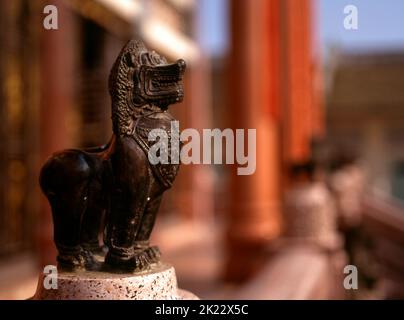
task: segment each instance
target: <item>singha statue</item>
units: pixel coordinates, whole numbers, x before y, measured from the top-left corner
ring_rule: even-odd
[[[112,113],[113,133],[109,142],[103,146],[84,150],[70,149],[55,153],[44,165],[40,174],[40,185],[51,206],[54,226],[54,239],[58,252],[57,260],[60,269],[73,271],[78,269],[93,270],[107,270],[111,272],[133,272],[144,269],[160,260],[160,253],[157,247],[151,246],[149,240],[164,191],[171,187],[179,168],[179,164],[150,164],[147,151],[152,147],[147,135],[154,129],[162,129],[170,136],[171,121],[175,120],[167,111],[169,105],[182,101],[184,95],[182,81],[186,65],[183,59],[169,65],[165,58],[153,51],[149,51],[142,42],[132,40],[127,43],[121,51],[111,71],[109,79],[109,90],[112,101]],[[103,245],[99,244],[100,233],[104,237]],[[104,259],[99,259],[100,254],[105,255]]]

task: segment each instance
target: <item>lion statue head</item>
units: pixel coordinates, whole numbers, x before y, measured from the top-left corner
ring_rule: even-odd
[[[114,134],[125,135],[131,134],[136,117],[140,114],[143,108],[148,107],[158,108],[162,110],[166,110],[170,104],[181,102],[184,96],[183,85],[182,80],[186,65],[184,60],[180,59],[170,65],[165,58],[154,51],[149,51],[141,41],[137,40],[130,40],[122,49],[112,68],[109,79],[109,90],[112,101],[112,117]]]

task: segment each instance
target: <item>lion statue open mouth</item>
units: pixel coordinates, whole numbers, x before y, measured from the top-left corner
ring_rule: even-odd
[[[151,130],[158,128],[170,134],[171,122],[175,120],[167,111],[169,104],[181,102],[184,96],[182,80],[186,65],[182,59],[172,64],[168,64],[165,58],[153,51],[149,51],[142,42],[132,40],[127,43],[121,51],[111,71],[109,82],[109,89],[112,101],[113,134],[108,144],[100,147],[82,150],[70,149],[55,153],[43,166],[40,176],[40,184],[51,205],[54,224],[54,239],[58,252],[57,260],[60,268],[67,270],[84,269],[92,270],[103,268],[107,270],[129,272],[146,268],[159,260],[160,254],[157,247],[150,246],[149,240],[164,191],[170,188],[178,172],[179,164],[149,164],[147,153],[150,147],[148,136]],[[98,240],[101,230],[107,250],[104,263],[96,257],[105,251]]]

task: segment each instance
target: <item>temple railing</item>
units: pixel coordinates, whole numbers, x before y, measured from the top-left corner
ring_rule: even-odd
[[[295,245],[290,245],[277,251],[268,261],[260,273],[238,290],[238,292],[234,298],[241,299],[276,300],[305,300],[328,299],[345,299],[345,294],[343,287],[343,279],[337,268],[341,261],[345,261],[344,251],[335,252],[331,254],[319,249],[318,247],[305,244],[301,245],[297,244]]]
[[[393,200],[389,200],[371,196],[366,196],[363,201],[363,222],[366,229],[370,232],[378,235],[393,242],[404,245],[404,205]]]
[[[343,238],[338,232],[336,214],[332,196],[325,183],[321,182],[300,183],[289,189],[285,195],[283,210],[284,229],[283,236],[268,248],[268,258],[265,264],[258,274],[240,289],[237,298],[256,299],[308,299],[344,299],[346,294],[344,287],[344,268],[348,262],[343,243]]]
[[[375,196],[365,196],[362,203],[362,221],[360,225],[346,231],[344,235],[345,241],[345,246],[331,252],[314,245],[302,242],[290,243],[276,248],[261,271],[238,291],[237,298],[258,299],[404,299],[404,205],[392,199],[385,199]],[[344,267],[347,263],[357,267],[359,285],[357,290],[345,290],[344,285]]]
[[[384,299],[404,299],[404,205],[392,199],[384,199],[380,197],[368,196],[363,199],[363,227],[366,233],[372,241],[372,250],[377,266],[377,287]]]

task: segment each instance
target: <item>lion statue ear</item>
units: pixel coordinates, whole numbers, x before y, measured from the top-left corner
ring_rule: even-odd
[[[128,52],[125,56],[125,60],[126,64],[130,67],[135,67],[135,62],[134,60],[135,58],[132,53]]]
[[[141,61],[138,61],[139,58],[142,52],[147,52],[147,49],[144,43],[140,40],[130,40],[125,46],[123,50],[127,55],[125,58],[127,59],[126,61],[128,64],[128,66],[136,66]]]

